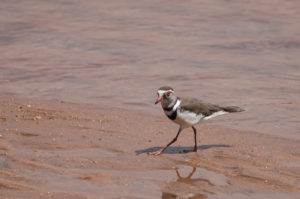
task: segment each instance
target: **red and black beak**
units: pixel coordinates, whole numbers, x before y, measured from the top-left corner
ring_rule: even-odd
[[[163,98],[162,97],[158,97],[158,98],[155,103],[156,104],[157,104],[162,101]]]

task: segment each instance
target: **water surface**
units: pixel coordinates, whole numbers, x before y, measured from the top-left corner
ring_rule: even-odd
[[[63,100],[84,103],[91,103],[107,106],[138,110],[162,115],[160,108],[153,105],[156,95],[156,89],[163,85],[171,85],[179,96],[192,96],[214,103],[238,105],[245,108],[246,112],[238,115],[226,116],[215,120],[216,124],[224,125],[230,128],[236,128],[292,138],[300,139],[300,68],[299,64],[300,46],[300,2],[296,0],[287,1],[281,0],[250,1],[244,2],[236,0],[188,1],[140,0],[105,1],[93,0],[62,0],[58,1],[38,0],[18,1],[14,0],[0,2],[0,91],[31,97]]]

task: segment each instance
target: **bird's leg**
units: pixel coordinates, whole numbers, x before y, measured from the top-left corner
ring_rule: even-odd
[[[197,131],[195,127],[193,125],[192,128],[194,132],[194,137],[195,145],[193,150],[184,150],[185,153],[192,152],[197,152]]]
[[[180,127],[177,134],[170,143],[169,143],[165,146],[159,150],[154,152],[148,153],[151,155],[158,155],[162,153],[165,149],[175,142],[176,142],[177,139],[182,129],[181,127]]]
[[[196,128],[192,126],[194,133],[194,142],[195,140],[194,152],[197,152],[197,132]]]
[[[188,177],[185,178],[187,179],[191,179],[191,178],[195,172],[196,171],[196,167],[193,167],[193,169],[191,173],[190,173]]]

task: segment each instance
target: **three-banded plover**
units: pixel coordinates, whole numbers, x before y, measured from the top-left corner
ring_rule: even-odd
[[[195,145],[193,150],[189,150],[196,152],[197,150],[197,131],[194,126],[202,120],[207,120],[212,118],[216,116],[222,115],[226,113],[240,112],[244,110],[236,106],[221,106],[204,102],[200,100],[192,98],[180,98],[175,95],[173,88],[168,86],[164,86],[159,88],[157,92],[158,97],[155,103],[156,104],[160,102],[166,116],[174,122],[180,126],[177,134],[172,141],[162,148],[160,150],[150,153],[152,155],[158,155],[164,151],[165,149],[176,141],[181,131],[185,128],[192,127],[194,133],[194,137]]]

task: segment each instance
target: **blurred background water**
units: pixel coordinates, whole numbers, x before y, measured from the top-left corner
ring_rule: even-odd
[[[189,96],[215,103],[241,106],[248,111],[236,115],[219,117],[214,123],[229,127],[281,136],[300,140],[300,0],[268,0],[261,1],[215,0],[206,1],[190,0],[186,1],[178,0],[173,1],[157,0],[126,0],[110,1],[88,0],[1,0],[0,5],[0,92],[17,94],[21,96],[63,100],[73,102],[98,104],[102,106],[117,107],[151,113],[155,115],[163,115],[160,107],[154,105],[157,88],[163,85],[171,85],[179,96]]]

